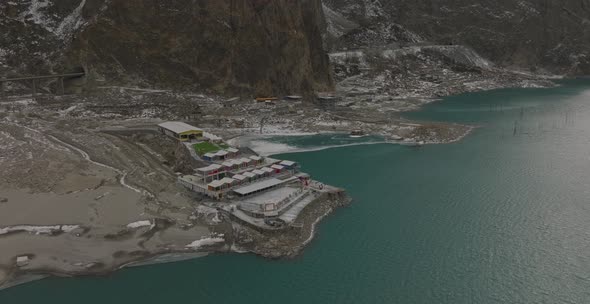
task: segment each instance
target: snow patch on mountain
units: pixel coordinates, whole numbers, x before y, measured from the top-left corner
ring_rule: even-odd
[[[53,4],[47,0],[31,0],[28,10],[21,15],[21,18],[24,20],[31,21],[36,24],[42,25],[46,25],[50,23],[50,22],[42,11],[45,7],[46,8]]]
[[[396,59],[400,57],[404,57],[410,55],[416,55],[429,51],[440,54],[453,62],[453,63],[471,67],[476,67],[485,70],[491,70],[494,65],[488,60],[482,57],[472,49],[464,46],[448,46],[435,45],[431,46],[417,46],[394,50],[385,50],[383,53],[383,57],[390,59]]]
[[[328,33],[334,37],[338,38],[356,28],[358,28],[359,25],[346,19],[346,18],[339,13],[333,10],[324,4],[322,6],[326,20]]]
[[[540,13],[534,6],[534,5],[527,1],[518,1],[518,7],[522,10],[532,15],[540,15]]]
[[[54,34],[61,40],[65,40],[69,38],[83,26],[85,22],[82,16],[82,12],[87,0],[81,0],[80,3],[71,13],[64,17],[57,15],[59,14],[52,13],[48,10],[55,4],[49,0],[30,0],[27,8],[24,12],[20,14],[20,20],[25,23],[32,23],[37,25],[49,32]]]
[[[82,11],[85,5],[87,0],[82,0],[79,6],[74,9],[71,14],[66,17],[59,25],[54,33],[63,39],[65,38],[69,38],[85,24],[85,22],[82,16]]]
[[[383,6],[379,0],[363,0],[365,9],[365,17],[370,18],[379,17],[384,15],[384,13]]]
[[[425,40],[417,34],[395,23],[384,22],[380,22],[372,25],[357,29],[354,30],[348,33],[341,38],[341,42],[349,48],[355,48],[372,47],[388,45],[394,43],[410,44],[415,43],[420,43]]]

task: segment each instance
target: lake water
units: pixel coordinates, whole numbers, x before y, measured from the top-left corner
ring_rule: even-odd
[[[359,145],[279,156],[300,162],[316,179],[346,188],[354,200],[350,207],[339,210],[319,225],[317,237],[301,257],[287,261],[271,261],[249,255],[232,254],[211,256],[189,261],[128,269],[100,278],[52,278],[0,291],[0,303],[58,303],[62,304],[145,303],[520,303],[590,303],[590,80],[566,81],[561,87],[549,89],[509,89],[450,97],[404,116],[414,119],[457,122],[478,125],[478,129],[459,143],[414,148],[388,144]],[[274,139],[298,148],[355,144],[341,135],[318,136]]]

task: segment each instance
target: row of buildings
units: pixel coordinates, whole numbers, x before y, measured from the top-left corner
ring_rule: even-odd
[[[296,162],[262,157],[253,153],[247,149],[238,149],[227,145],[221,138],[214,136],[195,127],[180,122],[169,122],[158,125],[159,129],[162,133],[175,138],[191,151],[192,157],[205,165],[194,170],[193,174],[178,176],[178,184],[190,190],[220,201],[215,206],[223,209],[242,221],[257,227],[267,229],[279,229],[293,222],[301,211],[319,195],[314,189],[310,176],[299,171],[299,166]]]
[[[286,180],[298,173],[298,164],[291,161],[283,161],[271,159],[265,159],[258,156],[252,156],[249,158],[243,158],[226,161],[220,164],[213,163],[206,167],[196,169],[194,175],[181,177],[179,180],[184,186],[196,192],[202,193],[213,198],[220,199],[224,197],[229,191],[241,197],[250,195],[280,185]],[[241,190],[237,188],[246,188]]]
[[[179,176],[178,180],[179,184],[195,192],[220,200],[227,197],[234,197],[247,206],[242,209],[241,203],[238,204],[240,209],[253,216],[273,214],[295,202],[305,196],[301,192],[309,184],[310,176],[299,172],[299,167],[296,162],[285,160],[279,160],[243,153],[238,149],[228,146],[220,141],[215,141],[205,132],[200,129],[181,122],[167,122],[158,126],[162,133],[175,138],[182,142],[189,142],[201,145],[202,149],[209,149],[215,147],[225,147],[222,149],[196,156],[209,165],[194,170],[194,174]],[[211,146],[206,142],[212,142],[217,144]],[[296,189],[302,189],[298,193]]]
[[[231,147],[226,149],[217,151],[218,152],[213,152],[205,153],[202,157],[203,160],[211,162],[234,158],[239,156],[240,154],[239,150],[235,148]]]
[[[225,177],[231,175],[247,174],[248,173],[260,176],[273,173],[281,173],[285,170],[296,170],[297,164],[291,161],[276,161],[267,163],[266,160],[258,156],[252,156],[249,158],[243,158],[231,160],[228,160],[220,164],[213,163],[206,167],[199,168],[195,170],[195,175],[198,176],[203,183],[208,183]]]

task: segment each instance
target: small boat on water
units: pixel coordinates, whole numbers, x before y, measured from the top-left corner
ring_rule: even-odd
[[[356,130],[351,131],[350,136],[350,137],[354,138],[358,138],[362,137],[366,135],[362,130],[358,129]]]

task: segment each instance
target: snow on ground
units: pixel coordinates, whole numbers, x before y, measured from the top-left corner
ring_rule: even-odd
[[[38,103],[32,99],[28,98],[24,98],[26,99],[22,99],[10,101],[6,101],[0,102],[0,105],[5,105],[22,106],[35,105]]]
[[[358,61],[359,66],[364,68],[369,66],[369,65],[366,59],[365,53],[362,51],[345,51],[343,52],[338,52],[330,53],[328,54],[331,62],[334,63],[344,64],[350,61],[354,60]]]
[[[85,5],[87,0],[82,0],[79,5],[79,6],[74,9],[71,14],[66,17],[62,21],[55,30],[54,33],[59,37],[63,39],[67,38],[83,26],[85,22],[82,16],[82,11]]]
[[[9,67],[6,64],[6,57],[10,54],[11,54],[10,50],[0,48],[0,67]]]
[[[220,218],[219,213],[215,208],[208,207],[203,205],[200,205],[196,207],[196,215],[191,216],[192,221],[193,220],[197,219],[197,215],[200,215],[205,217],[207,221],[211,224],[218,224],[224,221]]]
[[[400,49],[393,49],[382,51],[382,57],[395,60],[401,57],[411,55],[416,55],[428,50],[435,51],[454,61],[465,65],[478,67],[485,70],[489,70],[493,68],[493,63],[482,57],[473,50],[467,47],[463,46],[430,45],[432,46],[417,46],[407,47]]]
[[[310,135],[310,133],[307,133],[299,131],[294,129],[292,125],[288,124],[284,124],[280,125],[276,124],[266,124],[268,125],[264,125],[262,129],[262,133],[268,135],[270,134],[275,135]],[[255,129],[259,132],[261,130],[259,129]]]
[[[215,213],[219,212],[214,208],[209,207],[202,205],[200,205],[196,207],[196,209],[197,213],[207,215]]]
[[[46,28],[50,27],[51,20],[50,22],[42,11],[43,10],[53,4],[47,0],[31,0],[30,5],[27,11],[20,16],[25,20],[31,21],[36,24],[41,25]]]
[[[365,16],[368,18],[372,18],[382,16],[385,14],[383,7],[379,0],[363,0],[365,8]]]
[[[290,153],[296,153],[318,151],[335,148],[363,145],[383,144],[387,143],[396,144],[396,142],[391,142],[386,140],[373,142],[363,142],[344,144],[328,145],[302,148],[288,145],[281,143],[277,143],[261,140],[254,140],[250,142],[249,148],[250,147],[256,152],[263,156],[267,156],[279,154]],[[413,130],[413,127],[405,127],[408,129]]]
[[[211,246],[225,241],[224,236],[223,234],[213,234],[208,237],[202,238],[191,243],[185,246],[187,248],[195,250],[199,249],[205,246]]]
[[[327,27],[328,32],[335,37],[340,37],[350,31],[358,27],[358,24],[355,23],[348,20],[343,16],[339,13],[333,10],[324,4],[322,4],[323,11],[326,17]]]
[[[141,220],[143,221],[132,222],[134,223],[129,223],[127,226],[127,228],[135,229],[143,227],[153,227],[154,224],[150,221],[148,220]]]
[[[121,92],[127,91],[131,91],[147,93],[165,93],[170,91],[168,90],[153,89],[134,87],[114,86],[102,86],[97,88],[102,89],[115,89],[120,91]]]
[[[3,150],[13,149],[17,147],[27,145],[32,146],[34,141],[40,144],[38,145],[46,149],[52,149],[56,151],[66,152],[70,151],[66,148],[55,144],[46,138],[43,133],[27,126],[12,122],[5,118],[4,122],[0,122],[0,127],[4,128],[3,124],[25,130],[25,133],[21,136],[25,139],[17,139],[9,133],[5,132],[0,133],[7,141],[0,142],[0,148]],[[8,146],[4,146],[7,142]],[[19,152],[17,151],[13,151],[14,153]],[[11,131],[7,128],[6,130]]]
[[[49,32],[53,33],[62,40],[69,38],[74,33],[84,26],[85,22],[82,12],[87,0],[81,0],[78,6],[68,15],[61,19],[56,15],[51,15],[46,12],[47,9],[54,4],[49,0],[31,0],[28,9],[19,16],[24,21],[29,21],[40,26]]]
[[[74,105],[64,110],[58,111],[58,112],[62,117],[65,116],[77,108],[77,105]]]
[[[261,140],[254,140],[250,142],[250,148],[259,154],[265,156],[282,153],[289,151],[297,150],[299,148],[282,143],[278,143]]]
[[[67,233],[74,231],[76,229],[80,228],[80,226],[76,225],[63,225],[62,224],[61,229],[63,232],[69,232]]]
[[[12,226],[8,227],[0,228],[0,235],[7,234],[11,232],[27,232],[32,233],[37,235],[46,234],[51,234],[59,232],[66,232],[66,233],[70,232],[81,227],[78,225],[64,225],[42,226],[16,225],[18,226]]]

